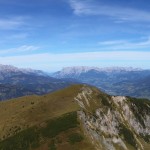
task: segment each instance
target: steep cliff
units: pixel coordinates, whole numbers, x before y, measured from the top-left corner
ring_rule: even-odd
[[[115,150],[119,149],[128,150],[132,149],[145,150],[147,146],[150,148],[148,144],[150,141],[150,101],[142,99],[137,99],[128,97],[120,96],[111,96],[101,92],[96,89],[92,87],[84,86],[79,94],[74,98],[78,103],[82,109],[78,113],[79,118],[82,123],[86,135],[87,135],[98,150]]]

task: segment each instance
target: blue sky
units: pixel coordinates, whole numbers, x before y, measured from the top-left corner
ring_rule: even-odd
[[[150,4],[149,0],[81,0],[22,0],[24,1],[18,0],[0,0],[0,64],[9,64],[21,67],[27,67],[49,71],[55,71],[68,66],[92,66],[105,67],[118,66],[129,67],[127,66],[145,68],[150,69]]]

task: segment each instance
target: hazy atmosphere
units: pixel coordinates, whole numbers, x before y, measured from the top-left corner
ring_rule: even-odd
[[[53,0],[26,0],[22,1],[18,0],[0,0],[0,57],[0,64],[10,64],[19,67],[27,67],[49,71],[55,71],[63,67],[72,66],[90,66],[107,67],[116,66],[145,68],[150,69],[150,12],[150,2],[147,0],[130,0],[123,1],[117,0]]]

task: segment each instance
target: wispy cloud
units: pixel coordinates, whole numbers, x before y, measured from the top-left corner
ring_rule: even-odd
[[[85,65],[96,66],[100,66],[104,65],[105,67],[108,63],[108,66],[120,65],[122,66],[126,65],[134,67],[144,67],[142,66],[149,68],[148,64],[150,63],[150,52],[132,51],[108,51],[106,52],[89,52],[75,53],[55,54],[46,53],[30,55],[13,56],[7,57],[0,57],[0,63],[7,64],[11,64],[20,67],[31,67],[36,69],[53,70],[57,71],[56,70],[61,68],[65,66],[70,66]]]
[[[125,40],[112,40],[110,41],[106,41],[98,42],[99,45],[106,45],[104,46],[116,45],[125,44],[129,42]]]
[[[13,39],[11,40],[16,39],[14,40],[19,39],[24,39],[28,37],[30,35],[27,33],[23,33],[17,34],[18,33],[14,34],[13,34],[6,38],[9,39]]]
[[[15,48],[14,48],[9,49],[1,50],[0,51],[1,56],[3,54],[11,55],[10,54],[12,55],[18,53],[27,52],[31,52],[39,49],[39,47],[31,45],[25,45]]]
[[[101,15],[113,18],[113,19],[123,21],[144,21],[149,22],[150,20],[150,12],[142,10],[140,10],[133,8],[129,8],[118,6],[105,5],[101,3],[94,3],[94,1],[88,0],[83,1],[79,0],[69,0],[69,3],[71,7],[73,10],[74,14],[79,15]]]
[[[16,29],[24,25],[25,25],[25,21],[26,17],[17,16],[15,17],[10,17],[0,18],[0,30],[7,30]]]
[[[138,50],[142,49],[144,50],[146,48],[150,48],[150,37],[147,38],[147,39],[140,41],[133,42],[125,40],[118,40],[108,41],[104,41],[98,42],[98,44],[100,47],[101,45],[103,49],[116,50]]]

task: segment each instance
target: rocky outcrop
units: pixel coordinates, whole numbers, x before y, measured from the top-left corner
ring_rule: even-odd
[[[95,88],[86,86],[82,87],[82,88],[80,93],[74,98],[76,102],[81,106],[81,110],[77,112],[81,122],[85,133],[90,139],[95,146],[96,150],[115,150],[119,149],[126,150],[132,149],[139,150],[145,150],[143,142],[148,144],[150,141],[150,101],[142,99],[137,99],[128,97],[120,96],[110,96],[101,92]]]

